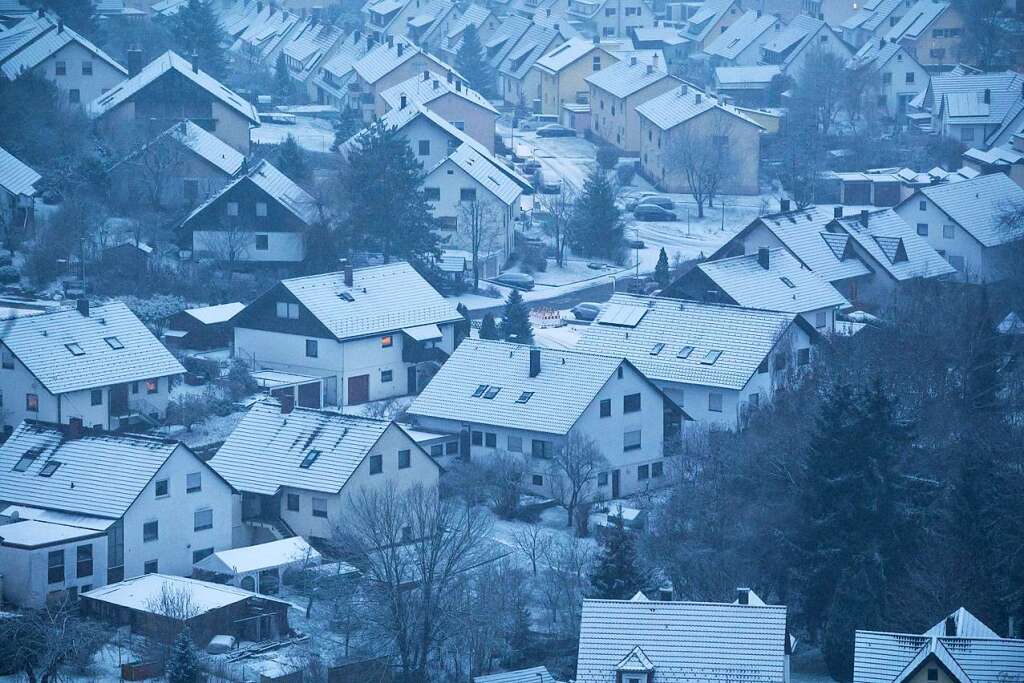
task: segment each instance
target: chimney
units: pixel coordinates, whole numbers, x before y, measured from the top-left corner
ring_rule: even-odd
[[[433,89],[435,91],[439,89],[439,82],[437,79],[433,79],[432,83]]]
[[[702,103],[702,94],[698,92],[699,93],[695,93],[695,104],[699,104],[698,105]]]
[[[192,54],[192,70],[195,74],[199,72],[199,58],[198,53],[194,51]]]
[[[594,45],[598,45],[600,44],[600,40],[599,36],[595,35],[592,39],[592,44]]]
[[[737,587],[737,600],[738,604],[743,605],[749,605],[749,599],[750,589],[747,587]]]
[[[69,419],[66,436],[67,441],[73,440],[77,440],[81,438],[83,434],[83,420],[79,417],[73,417]]]
[[[957,637],[957,626],[956,622],[955,615],[951,614],[945,618],[944,635],[947,637]]]
[[[758,9],[756,12],[756,18],[760,19],[761,18],[763,13],[761,9]]]
[[[459,80],[455,80],[455,88],[456,92],[461,92],[462,88],[462,82]]]
[[[405,47],[403,43],[398,43],[396,47],[397,51],[397,55],[398,57],[402,57],[403,56],[404,48]]]
[[[654,67],[652,64],[648,64],[647,66],[646,64],[646,73],[649,75],[653,73],[654,71]]]
[[[556,22],[556,23],[553,24],[553,28],[555,31],[559,31],[560,29],[560,24]]]
[[[129,77],[134,77],[142,70],[142,50],[137,47],[127,49],[126,54],[126,58]]]
[[[552,12],[551,8],[546,8],[546,16],[549,17],[551,16]]]
[[[76,304],[78,313],[85,317],[89,317],[90,313],[90,304],[89,300],[85,298],[82,298],[77,300]]]
[[[869,226],[869,210],[863,209],[860,213],[860,221],[865,228]]]
[[[763,270],[770,270],[770,250],[766,247],[759,247],[757,257],[758,263]]]
[[[373,36],[368,34],[366,37],[366,46],[367,50],[371,50],[375,43]]]
[[[45,16],[45,11],[42,7],[37,10],[37,17],[40,18],[44,18]]]
[[[837,206],[835,207],[834,208],[834,219],[838,219],[843,217],[843,207],[841,206]]]
[[[983,96],[983,100],[985,104],[990,104],[991,102],[991,90],[987,88],[984,91]]]
[[[349,287],[353,287],[353,270],[352,266],[350,262],[346,260],[343,264],[343,268],[344,280],[345,286]]]
[[[295,400],[293,395],[279,395],[281,414],[288,414],[292,412],[294,408],[294,402]]]
[[[57,33],[60,34],[63,32],[64,28],[64,23],[63,19],[59,19],[58,21],[57,28]]]
[[[529,358],[530,365],[529,368],[529,377],[533,378],[540,374],[541,368],[540,350],[536,348],[531,348]]]
[[[361,30],[356,28],[353,32],[353,44],[357,44],[360,41],[361,37]]]
[[[635,55],[630,57],[630,65],[634,67],[637,63],[637,58]]]
[[[680,96],[685,96],[688,92],[688,87],[685,83],[680,86],[680,88],[679,92]]]
[[[785,213],[790,211],[790,199],[780,199],[780,212]]]
[[[885,43],[885,42],[884,38],[879,40],[878,48],[881,49],[884,47]]]
[[[652,63],[654,67],[654,68],[658,68],[659,64],[659,59],[657,54],[654,54],[652,59]]]
[[[388,35],[387,38],[387,44],[388,48],[392,48],[394,45],[394,39],[392,35]]]
[[[425,82],[429,80],[430,78],[430,74],[429,70],[424,70],[423,73],[423,81]]]
[[[258,13],[262,13],[263,9],[263,2],[258,0],[257,5],[257,9]]]

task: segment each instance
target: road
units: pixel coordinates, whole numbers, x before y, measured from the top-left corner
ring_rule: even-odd
[[[568,309],[583,301],[601,303],[611,298],[614,288],[610,279],[601,278],[591,286],[551,298],[527,302],[529,308],[541,307],[545,308]],[[503,313],[504,303],[500,300],[495,300],[500,302],[495,305],[485,308],[473,310],[469,313],[472,319],[480,319],[488,312],[497,315]]]

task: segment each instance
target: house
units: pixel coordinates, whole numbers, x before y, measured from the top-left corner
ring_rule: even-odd
[[[1016,268],[1017,244],[1024,236],[1024,226],[1004,224],[1000,218],[1007,211],[1024,205],[1024,190],[1005,174],[993,173],[962,181],[945,183],[923,188],[894,209],[907,223],[916,227],[916,233],[942,254],[956,270],[958,278],[967,281],[984,283],[996,281],[1007,276]]]
[[[289,635],[288,614],[291,603],[230,586],[157,573],[151,573],[96,589],[82,595],[81,610],[85,615],[104,620],[116,626],[129,626],[133,634],[167,637],[166,633],[178,633],[187,628],[191,638],[200,648],[205,648],[216,635],[230,635],[237,639],[256,642],[277,640]],[[174,606],[184,601],[189,607],[187,616]]]
[[[459,15],[459,9],[456,3],[449,0],[435,0],[424,4],[418,9],[417,13],[407,21],[405,35],[422,48],[434,52],[446,37],[449,27],[456,21]]]
[[[742,425],[747,412],[769,401],[775,389],[789,379],[790,372],[811,363],[811,345],[819,341],[820,335],[811,324],[795,313],[746,308],[724,304],[615,294],[596,319],[580,336],[576,349],[583,352],[623,355],[657,385],[694,420],[704,425],[734,429]]]
[[[541,57],[531,67],[539,76],[540,91],[537,98],[540,103],[539,113],[548,114],[559,114],[564,103],[585,104],[589,102],[589,87],[585,80],[587,76],[619,62],[619,58],[596,42],[577,37],[572,38]]]
[[[638,49],[651,50],[658,50],[664,55],[666,67],[672,72],[673,67],[680,68],[686,61],[691,50],[691,41],[683,35],[683,30],[665,24],[658,26],[652,26],[634,29],[632,33],[634,47]]]
[[[480,4],[470,3],[461,14],[450,22],[444,37],[440,41],[436,49],[443,60],[449,63],[455,62],[467,28],[471,25],[476,29],[482,45],[496,31],[501,22],[491,9]]]
[[[169,345],[177,348],[199,350],[228,347],[232,339],[231,319],[245,308],[244,304],[236,302],[183,310],[164,319],[164,341]]]
[[[1024,640],[1001,638],[984,624],[962,607],[922,635],[865,631],[856,630],[853,683],[905,683],[912,680],[931,680],[945,683],[990,682],[1019,678],[1024,675]]]
[[[892,27],[896,26],[902,19],[906,12],[915,4],[916,0],[865,0],[853,14],[841,23],[837,25],[844,40],[854,48],[859,48],[868,43],[884,39]]]
[[[964,166],[981,174],[1004,173],[1020,186],[1024,187],[1024,152],[1009,146],[992,147],[987,151],[976,148],[969,149],[963,155]],[[1024,142],[1024,138],[1020,139]]]
[[[515,106],[527,106],[532,112],[540,113],[540,76],[529,77],[533,64],[542,56],[567,40],[559,23],[549,26],[536,23],[532,24],[498,66],[498,90],[505,103]]]
[[[777,65],[726,67],[716,67],[715,72],[714,89],[717,95],[723,98],[727,98],[738,106],[753,107],[778,106],[777,95],[773,96],[771,89],[776,80],[782,73],[781,68]]]
[[[740,677],[772,683],[788,683],[790,649],[786,607],[752,604],[668,601],[651,601],[641,593],[630,600],[583,600],[576,680],[580,683],[639,683],[645,680],[719,680]]]
[[[286,37],[280,48],[280,53],[284,55],[286,67],[298,90],[315,100],[317,93],[313,80],[321,66],[340,49],[345,38],[343,30],[332,23],[319,21],[315,18],[303,19]]]
[[[377,115],[382,116],[389,110],[403,107],[411,103],[429,109],[474,139],[493,153],[495,140],[495,129],[498,112],[483,96],[450,71],[443,75],[427,70],[382,92],[378,101]]]
[[[6,321],[0,333],[0,353],[2,357],[0,388],[4,397],[4,427],[8,432],[25,418],[65,424],[76,418],[88,426],[111,430],[162,417],[166,411],[172,379],[184,373],[184,369],[124,303],[114,302],[91,307],[87,299],[78,299],[76,308],[65,308]]]
[[[354,78],[349,82],[349,103],[362,112],[363,120],[368,123],[374,118],[375,113],[380,106],[379,102],[380,94],[393,86],[408,80],[427,71],[447,74],[452,68],[402,37],[396,38],[388,37],[385,43],[374,46],[353,63]]]
[[[40,608],[50,599],[76,595],[135,576],[158,572],[180,575],[190,574],[193,562],[206,554],[231,547],[231,518],[233,491],[229,485],[187,447],[179,442],[143,435],[84,430],[80,419],[63,426],[29,420],[22,422],[0,448],[0,499],[5,505],[0,515],[0,566],[4,567],[3,598],[19,606]]]
[[[211,460],[209,464],[241,493],[240,507],[235,514],[236,546],[293,535],[327,539],[333,538],[355,497],[364,492],[421,485],[428,488],[437,486],[440,468],[397,423],[332,411],[295,407],[290,400],[263,400],[253,405]]]
[[[169,50],[147,65],[137,74],[91,101],[86,107],[86,113],[109,140],[130,147],[142,140],[149,140],[175,123],[189,119],[244,155],[249,153],[250,127],[258,126],[260,121],[255,109],[251,104],[199,68],[198,61],[190,62]]]
[[[906,116],[911,102],[927,89],[930,77],[928,71],[901,45],[878,39],[864,44],[846,65],[851,71],[869,74],[864,105],[878,112],[883,119],[892,120],[902,127],[906,127]]]
[[[298,15],[276,7],[274,3],[265,3],[259,2],[256,14],[250,17],[246,26],[235,38],[230,50],[237,53],[251,65],[264,64],[273,65],[282,46],[287,37],[299,24],[300,19]]]
[[[591,132],[596,137],[628,154],[639,154],[641,147],[641,118],[637,110],[639,106],[651,99],[681,85],[681,81],[669,75],[660,65],[656,56],[646,63],[635,56],[593,74],[585,79],[589,87],[589,98],[591,109]]]
[[[835,30],[823,21],[804,15],[798,15],[785,28],[776,34],[761,47],[761,65],[776,65],[785,74],[798,81],[808,59],[818,59],[823,55],[832,55],[844,63],[854,54]]]
[[[942,74],[934,77],[928,90],[913,102],[930,112],[932,129],[964,144],[985,149],[1010,143],[1013,135],[1024,129],[1024,75],[1010,70],[999,73]]]
[[[341,110],[348,108],[356,109],[359,103],[350,101],[349,85],[356,82],[355,63],[365,55],[368,50],[372,48],[372,40],[362,34],[357,28],[337,43],[333,53],[324,59],[311,81],[311,96],[315,103],[332,105]]]
[[[189,210],[204,202],[221,189],[244,167],[246,157],[236,149],[189,119],[174,124],[111,166],[108,171],[111,190],[118,201],[126,204],[144,201],[152,206]]]
[[[764,247],[751,254],[698,263],[666,288],[661,295],[673,298],[732,304],[747,307],[798,313],[821,334],[834,333],[836,311],[850,306],[849,302],[828,282],[804,266],[784,249]]]
[[[753,66],[758,64],[763,46],[783,29],[782,21],[776,16],[752,10],[748,10],[731,24],[726,31],[715,37],[704,50],[704,54],[708,55],[713,66]]]
[[[222,582],[259,594],[275,594],[279,592],[284,573],[289,570],[319,567],[322,556],[299,535],[263,543],[214,552],[194,564],[194,577]]]
[[[0,222],[15,229],[25,230],[34,224],[34,202],[37,192],[36,185],[41,179],[41,175],[0,146]]]
[[[832,198],[844,205],[894,207],[911,195],[918,189],[947,179],[948,173],[920,173],[908,168],[898,168],[892,167],[858,171],[832,172],[827,174],[827,179],[838,183],[838,197]]]
[[[759,174],[761,125],[733,106],[720,103],[717,99],[686,84],[682,84],[635,107],[639,117],[640,173],[664,191],[691,193],[688,171],[712,169],[720,174],[719,193],[752,195],[760,193]],[[685,148],[690,154],[680,153]]]
[[[597,476],[596,493],[603,500],[628,495],[666,482],[664,443],[667,435],[678,434],[681,411],[630,362],[613,356],[534,347],[504,342],[473,339],[462,343],[405,413],[414,428],[456,436],[458,445],[448,454],[469,461],[504,453],[523,458],[526,467],[525,482],[536,493],[549,494],[559,485],[560,476],[552,471],[551,460],[555,451],[569,447],[579,438],[591,440],[606,460],[608,469]]]
[[[569,0],[567,7],[567,16],[580,24],[581,29],[588,34],[603,38],[625,38],[631,36],[633,31],[655,25],[656,16],[652,4],[644,0]]]
[[[473,683],[557,683],[545,666],[538,666],[529,668],[474,677]]]
[[[497,27],[487,39],[481,39],[489,65],[497,72],[506,57],[514,48],[520,40],[533,25],[530,20],[518,15],[510,15],[502,18]],[[497,80],[495,86],[496,90],[498,86]]]
[[[28,16],[0,36],[0,74],[8,80],[14,80],[24,73],[31,72],[53,82],[71,105],[84,104],[112,89],[128,77],[127,69],[90,41],[63,23],[59,18],[40,10],[38,14]]]
[[[234,355],[258,370],[275,370],[304,376],[306,382],[297,389],[296,404],[305,407],[352,405],[414,393],[422,386],[420,376],[443,362],[467,334],[464,317],[406,262],[397,263],[283,280],[263,294],[234,317]]]
[[[863,0],[802,0],[802,9],[805,14],[825,21],[832,26],[840,26],[861,7]]]
[[[702,51],[727,30],[731,24],[742,17],[742,3],[738,0],[706,0],[687,21],[684,35],[694,44],[693,51]]]
[[[235,178],[191,212],[181,224],[181,234],[191,236],[193,258],[208,258],[231,263],[299,263],[306,259],[306,231],[318,221],[319,211],[316,200],[264,158]]]
[[[963,52],[962,45],[965,28],[964,20],[950,2],[942,0],[919,0],[908,9],[903,16],[884,36],[887,41],[902,44],[925,68],[934,69],[956,65],[966,56]]]

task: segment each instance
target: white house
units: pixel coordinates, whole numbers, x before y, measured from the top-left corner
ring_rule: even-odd
[[[172,381],[184,372],[184,368],[129,309],[121,301],[91,307],[87,300],[78,300],[76,308],[68,308],[7,320],[0,332],[0,389],[2,393],[4,429],[9,431],[25,418],[65,424],[76,418],[88,427],[122,429],[140,420],[160,419],[165,413]]]
[[[883,39],[893,27],[899,24],[906,12],[915,4],[915,0],[865,0],[852,15],[848,17],[838,26],[841,30],[843,39],[853,47],[858,48],[868,43]]]
[[[1020,253],[1012,246],[1024,237],[1024,226],[1003,223],[1001,219],[1005,212],[1024,205],[1024,190],[1003,173],[994,173],[956,182],[949,182],[923,188],[900,204],[895,210],[908,224],[915,226],[916,232],[949,261],[961,279],[976,282],[991,282],[1005,277],[1020,265],[1014,261]]]
[[[765,65],[778,65],[782,72],[798,81],[808,59],[814,59],[826,54],[836,56],[843,64],[854,54],[832,27],[820,20],[806,15],[798,15],[782,30],[777,33],[766,43],[762,46],[760,64]]]
[[[414,429],[458,436],[457,453],[446,453],[464,459],[485,459],[501,452],[526,459],[526,484],[539,493],[550,492],[559,475],[551,469],[551,456],[578,435],[593,440],[606,460],[608,469],[596,478],[597,494],[602,498],[618,498],[664,482],[667,474],[664,447],[666,435],[678,434],[680,410],[629,362],[610,356],[542,348],[488,340],[467,340],[461,345],[406,412]]]
[[[864,102],[867,107],[872,107],[882,115],[894,119],[899,125],[903,125],[911,102],[927,89],[930,77],[926,69],[903,46],[878,39],[864,44],[847,64],[848,69],[859,72],[863,71],[871,75]]]
[[[761,47],[782,30],[784,25],[777,16],[752,10],[748,10],[731,24],[724,32],[714,38],[704,49],[704,53],[710,57],[711,64],[715,66],[752,66],[757,65],[761,55]]]
[[[0,565],[3,569],[3,599],[24,607],[42,607],[49,598],[74,597],[96,587],[146,573],[190,574],[193,562],[213,552],[231,547],[232,487],[182,443],[148,436],[84,431],[80,423],[62,426],[25,420],[0,449],[0,500],[5,506],[0,515]]]
[[[0,221],[17,229],[25,229],[33,224],[34,216],[34,199],[37,192],[36,185],[41,178],[40,174],[0,146]]]
[[[674,299],[615,294],[596,319],[581,335],[576,348],[582,352],[611,354],[625,357],[660,388],[694,420],[705,425],[735,429],[743,424],[747,412],[769,401],[776,388],[788,380],[791,373],[810,363],[812,345],[821,339],[815,328],[795,313]]]
[[[318,408],[325,405],[350,405],[417,392],[429,372],[449,356],[465,333],[465,322],[453,303],[446,300],[406,262],[282,280],[234,316],[234,354],[284,387],[271,393],[293,398],[299,406]]]
[[[726,32],[731,24],[739,20],[743,15],[742,3],[738,0],[707,0],[687,19],[684,36],[695,44],[695,50],[701,50],[709,45],[721,35]]]
[[[651,3],[644,0],[569,0],[567,4],[568,18],[578,22],[589,34],[605,38],[624,38],[631,37],[633,31],[655,25],[656,15]]]
[[[382,490],[387,487],[436,486],[441,469],[397,423],[331,411],[292,407],[291,401],[264,400],[253,405],[212,459],[209,464],[242,494],[233,516],[236,546],[294,535],[330,539],[344,519],[349,504],[361,491]]]

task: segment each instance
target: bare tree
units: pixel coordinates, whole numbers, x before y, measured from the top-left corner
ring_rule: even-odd
[[[552,535],[539,524],[525,524],[513,529],[512,538],[518,550],[528,557],[531,563],[532,573],[535,578],[538,574],[538,562],[544,558],[552,542]]]
[[[30,683],[57,683],[66,669],[76,669],[81,673],[86,673],[93,655],[111,634],[98,624],[81,619],[75,605],[67,599],[41,610],[7,614],[0,618],[0,660],[8,670],[22,672]]]
[[[543,573],[543,579],[538,585],[545,605],[554,624],[560,625],[563,632],[570,636],[578,636],[580,613],[583,599],[589,591],[589,577],[594,558],[592,545],[577,538],[571,537],[561,539],[553,543],[546,554],[547,567]]]
[[[471,254],[473,274],[473,291],[477,291],[481,277],[481,257],[494,250],[501,240],[502,217],[496,206],[492,203],[475,199],[471,201],[461,202],[459,207],[458,230],[458,240],[467,247]]]
[[[563,183],[562,191],[556,194],[542,195],[540,202],[542,207],[551,217],[550,222],[545,227],[546,232],[554,239],[555,258],[558,266],[563,268],[569,228],[575,210],[576,192],[567,183]]]
[[[712,111],[712,118],[704,117],[682,127],[676,135],[667,156],[670,169],[684,176],[689,193],[693,195],[698,211],[698,217],[704,218],[704,206],[711,208],[713,199],[717,195],[724,180],[735,171],[737,160],[730,143],[734,126],[728,114]]]
[[[187,626],[188,621],[200,613],[199,606],[194,603],[191,592],[187,587],[175,587],[166,583],[161,588],[160,593],[147,601],[146,608],[152,614],[159,615],[163,618],[155,621],[152,636],[148,641],[152,647],[150,656],[158,661],[165,661],[169,656],[175,640]]]
[[[562,447],[556,449],[551,461],[549,469],[551,483],[549,489],[552,496],[567,511],[567,527],[573,527],[575,514],[579,505],[588,501],[599,472],[607,467],[607,462],[595,441],[586,435],[573,432]]]
[[[186,157],[185,146],[191,139],[185,121],[175,125],[173,129],[148,142],[140,139],[140,149],[123,162],[130,172],[130,186],[140,189],[151,208],[160,210],[164,205],[164,200],[173,179],[183,174]],[[129,197],[129,204],[133,203]]]
[[[253,233],[242,225],[240,221],[223,217],[210,229],[206,230],[206,246],[213,258],[226,265],[229,275],[232,267],[246,255],[253,240]]]

